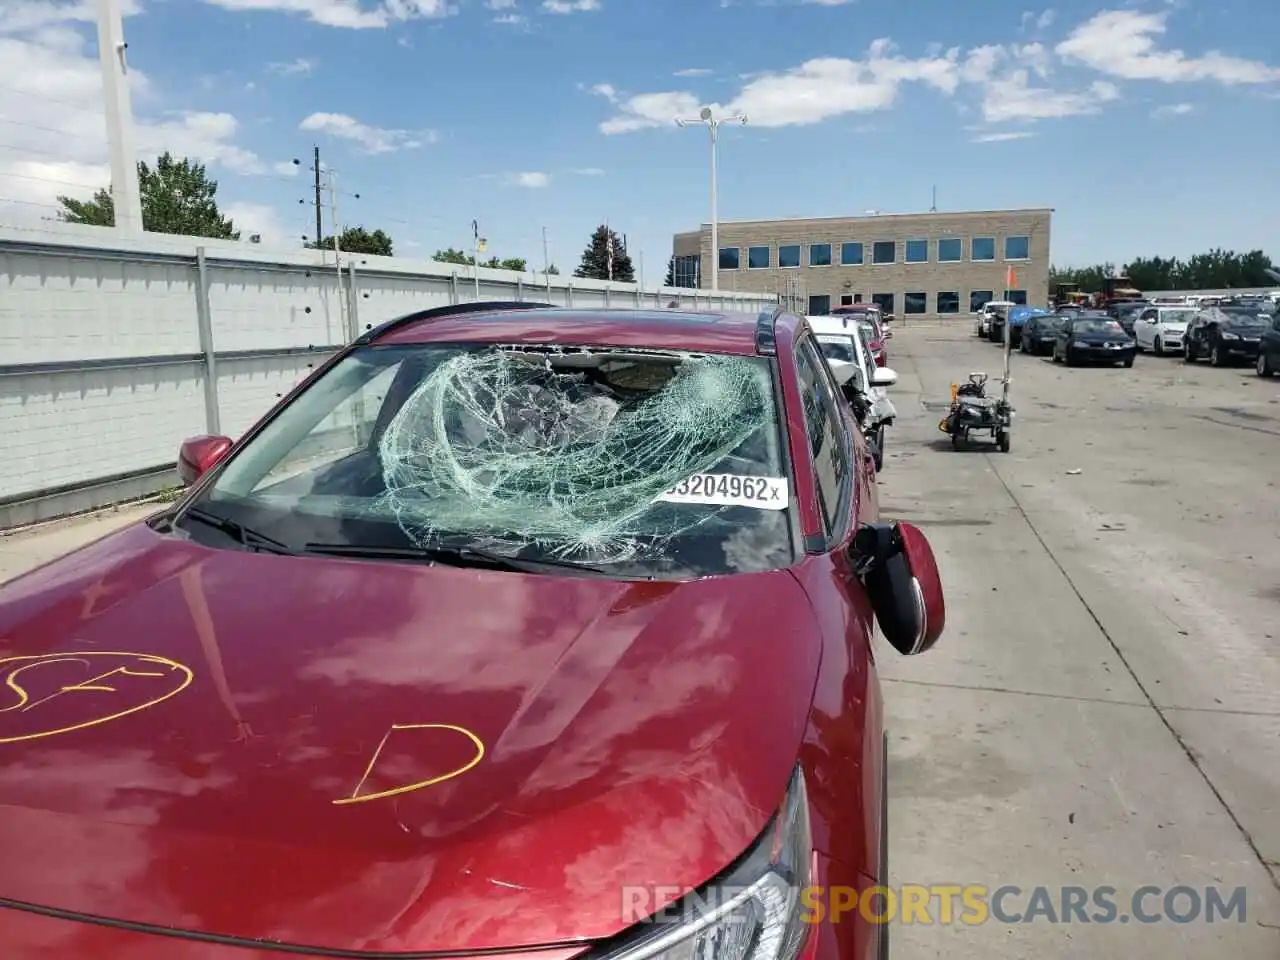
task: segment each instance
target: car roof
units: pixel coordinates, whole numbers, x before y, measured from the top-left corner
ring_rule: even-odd
[[[368,341],[380,345],[455,342],[505,343],[512,342],[535,342],[540,344],[685,350],[740,355],[758,355],[757,328],[762,318],[773,314],[625,308],[573,308],[529,306],[485,310],[478,303],[474,309],[454,314],[423,310],[423,315],[409,315],[390,322],[384,331],[371,330]]]
[[[814,315],[804,317],[815,334],[826,335],[841,335],[856,336],[858,331],[858,318],[854,317],[850,323],[851,313],[841,315]]]

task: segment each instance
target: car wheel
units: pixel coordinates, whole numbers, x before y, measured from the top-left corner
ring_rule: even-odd
[[[1215,344],[1210,351],[1210,362],[1212,366],[1219,367],[1225,365],[1225,358],[1223,355],[1219,344]]]
[[[963,449],[965,445],[965,439],[962,433],[953,433],[951,436],[952,449],[955,451],[959,451]]]
[[[1135,356],[1131,356],[1126,358],[1122,363],[1125,368],[1132,368],[1134,364],[1135,360]]]
[[[1260,350],[1256,364],[1256,373],[1258,377],[1270,377],[1275,373],[1270,367],[1266,353]]]
[[[1003,453],[1008,453],[1011,445],[1011,437],[1009,431],[1006,430],[999,433],[997,439],[999,450]]]
[[[1185,363],[1192,363],[1195,361],[1196,357],[1191,344],[1188,342],[1184,344],[1183,357]]]
[[[1153,353],[1158,357],[1163,356],[1165,352],[1162,340],[1158,335],[1153,344]]]
[[[874,454],[875,467],[878,473],[883,470],[884,463],[885,441],[886,443],[885,427],[882,425],[877,428],[876,434]]]

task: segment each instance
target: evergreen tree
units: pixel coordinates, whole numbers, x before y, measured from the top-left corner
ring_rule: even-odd
[[[665,278],[662,285],[669,288],[676,286],[675,277],[675,257],[673,255],[668,262]]]
[[[617,233],[602,223],[593,234],[590,243],[583,253],[580,265],[574,274],[575,277],[605,280],[611,279],[617,281],[630,283],[635,282],[635,271],[631,260]],[[610,250],[612,250],[612,271],[610,274]]]

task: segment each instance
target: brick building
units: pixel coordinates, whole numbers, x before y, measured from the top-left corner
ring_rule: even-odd
[[[1051,208],[973,212],[937,212],[825,218],[720,222],[719,229],[719,288],[779,295],[807,314],[823,314],[837,305],[873,301],[898,316],[932,318],[966,315],[992,298],[1045,306],[1048,298]],[[700,268],[710,257],[710,226],[704,224],[700,230],[674,235],[674,275],[678,286],[710,288],[710,277]]]

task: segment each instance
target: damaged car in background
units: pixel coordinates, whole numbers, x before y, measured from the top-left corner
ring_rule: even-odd
[[[194,436],[179,447],[186,494],[151,517],[0,586],[1,736],[9,776],[0,786],[0,942],[5,957],[89,957],[110,960],[506,955],[654,960],[871,960],[886,957],[888,929],[857,912],[814,918],[800,893],[811,887],[863,890],[888,882],[886,733],[872,629],[904,655],[929,650],[945,627],[943,588],[927,538],[911,524],[881,522],[869,450],[805,320],[776,309],[758,314],[558,308],[483,302],[426,310],[368,330],[314,372],[241,437]]]
[[[877,472],[883,469],[887,429],[896,420],[896,409],[888,395],[888,388],[897,383],[897,373],[890,368],[875,365],[871,356],[867,334],[856,320],[850,324],[848,316],[807,316],[806,320],[816,336],[818,344],[838,381],[842,382],[855,414],[871,447]]]

